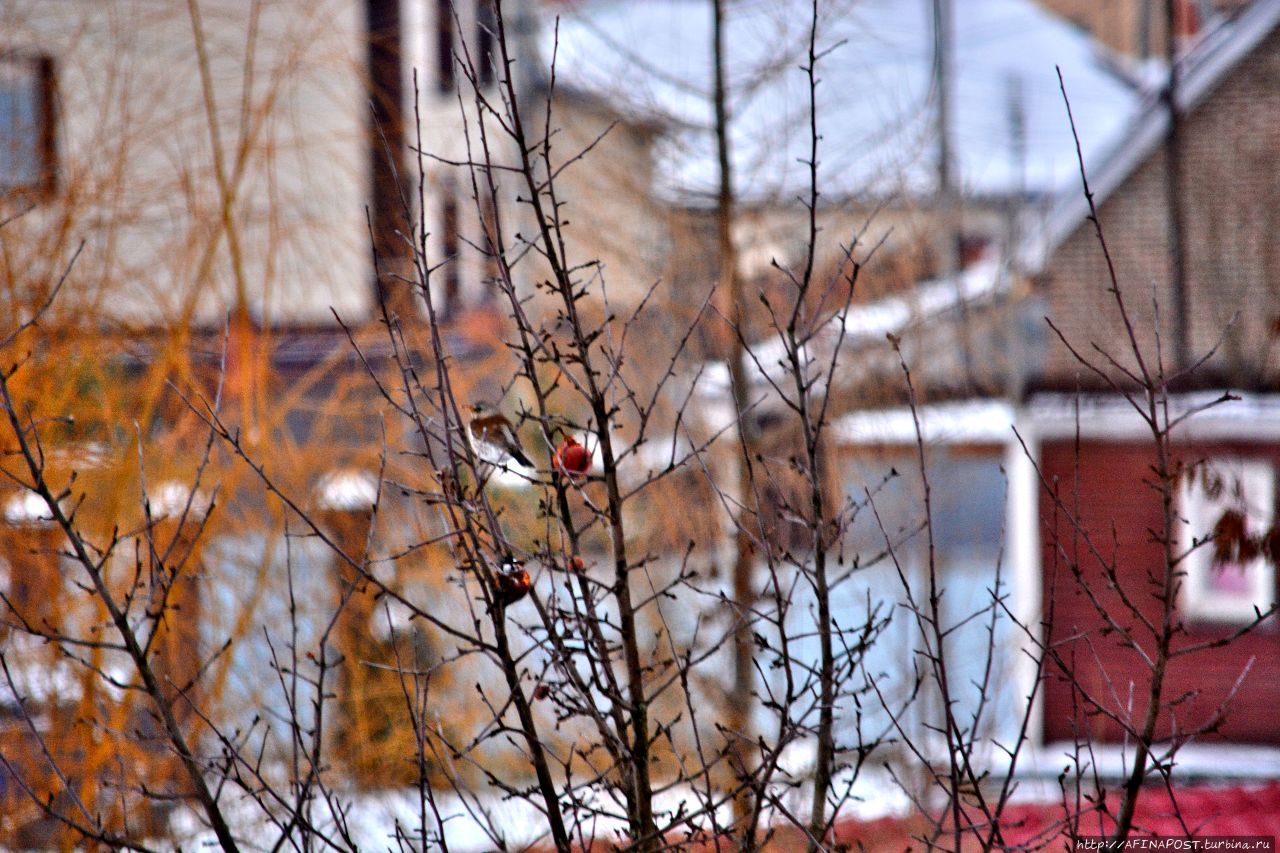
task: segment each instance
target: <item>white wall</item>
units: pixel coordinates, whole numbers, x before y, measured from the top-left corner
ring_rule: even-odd
[[[363,219],[368,183],[366,162],[363,5],[357,0],[315,0],[306,4],[265,0],[253,26],[252,4],[241,0],[201,0],[198,5],[208,56],[222,167],[231,196],[229,231],[223,224],[223,203],[191,18],[186,4],[153,0],[11,0],[0,6],[0,47],[46,52],[56,60],[60,94],[59,191],[36,211],[0,232],[15,299],[28,287],[38,288],[79,239],[87,241],[68,296],[109,316],[153,324],[190,317],[200,323],[218,323],[242,289],[251,314],[273,324],[330,323],[330,305],[349,317],[368,313],[371,300],[368,239]]]

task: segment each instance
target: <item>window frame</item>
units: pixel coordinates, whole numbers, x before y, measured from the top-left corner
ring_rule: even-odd
[[[1223,591],[1213,588],[1213,572],[1234,570],[1234,566],[1220,567],[1215,558],[1213,533],[1219,519],[1229,510],[1244,511],[1248,536],[1260,539],[1275,521],[1276,470],[1271,460],[1255,457],[1215,456],[1192,468],[1180,481],[1178,497],[1180,524],[1179,544],[1184,555],[1183,568],[1184,575],[1179,594],[1179,609],[1187,619],[1197,622],[1239,625],[1252,623],[1260,612],[1265,612],[1276,600],[1276,569],[1261,552],[1242,566],[1248,580],[1247,591]],[[1224,494],[1214,498],[1204,489],[1202,472],[1207,469],[1222,475],[1225,485]],[[1240,496],[1233,495],[1239,483]]]

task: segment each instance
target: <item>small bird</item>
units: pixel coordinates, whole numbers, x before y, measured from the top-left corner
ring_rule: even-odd
[[[523,562],[513,557],[508,557],[503,563],[499,572],[495,574],[496,596],[499,603],[503,606],[509,605],[523,598],[529,591],[532,584],[530,575],[524,567]]]
[[[482,461],[495,466],[500,466],[510,458],[527,468],[534,466],[523,450],[517,432],[509,420],[496,408],[486,403],[479,403],[471,407],[474,414],[468,425],[468,435],[473,451]]]

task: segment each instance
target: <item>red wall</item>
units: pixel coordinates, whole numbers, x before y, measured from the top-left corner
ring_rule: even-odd
[[[1159,495],[1149,484],[1155,459],[1150,446],[1134,443],[1082,442],[1078,459],[1073,442],[1044,443],[1041,453],[1042,471],[1069,510],[1076,513],[1100,555],[1091,552],[1047,492],[1040,499],[1045,618],[1052,616],[1051,641],[1068,666],[1047,665],[1044,692],[1044,737],[1047,742],[1087,735],[1104,740],[1119,740],[1122,728],[1102,714],[1086,714],[1071,680],[1100,699],[1107,708],[1139,726],[1147,705],[1151,673],[1137,652],[1125,646],[1117,632],[1105,632],[1103,621],[1083,588],[1087,583],[1108,613],[1129,627],[1144,649],[1154,649],[1152,634],[1127,613],[1116,591],[1108,590],[1103,561],[1116,564],[1120,586],[1148,619],[1158,622],[1161,606],[1154,594],[1163,575],[1161,546],[1151,535],[1163,526]],[[1205,738],[1280,745],[1280,625],[1273,619],[1226,647],[1197,652],[1171,661],[1164,692],[1169,699],[1191,694],[1171,711],[1162,712],[1159,738],[1166,738],[1174,731],[1188,732],[1208,722],[1225,699],[1252,657],[1254,665],[1230,705],[1218,735]],[[1269,458],[1280,468],[1280,446],[1237,444],[1192,444],[1177,449],[1184,461],[1219,455]],[[1231,635],[1234,627],[1203,623],[1186,625],[1187,633],[1176,641],[1179,648]]]

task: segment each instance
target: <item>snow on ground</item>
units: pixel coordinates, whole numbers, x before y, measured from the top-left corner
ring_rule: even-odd
[[[434,806],[421,800],[415,788],[343,794],[340,798],[348,834],[360,848],[398,850],[397,839],[407,839],[405,847],[421,848],[422,817],[425,813],[427,838],[434,846],[443,830],[449,849],[458,853],[493,850],[503,841],[508,849],[518,850],[548,840],[547,822],[541,810],[531,802],[504,798],[488,792],[464,799],[453,793],[436,793]],[[861,820],[908,815],[911,803],[882,767],[865,768],[852,789],[853,799],[840,814]],[[269,849],[276,841],[278,830],[251,801],[223,796],[224,808],[238,836],[244,839],[246,849]],[[192,850],[217,843],[197,812],[185,806],[171,818],[173,840]],[[667,814],[701,810],[701,793],[680,785],[655,796],[655,808]],[[604,842],[616,840],[625,829],[625,821],[620,817],[587,816],[580,831],[588,837]],[[779,787],[775,792],[793,814],[805,814],[812,791],[807,785],[792,789]],[[319,800],[312,807],[310,821],[333,839],[341,838],[329,809]],[[812,748],[791,751],[788,759],[799,762],[796,769],[812,763]],[[731,819],[728,805],[718,811],[721,822]],[[600,803],[601,811],[619,812],[617,805]],[[710,827],[710,821],[703,819],[699,825]]]
[[[513,850],[546,840],[546,822],[540,810],[530,802],[504,799],[492,793],[479,793],[468,808],[455,793],[436,794],[441,823],[437,823],[431,804],[426,804],[428,840],[437,840],[442,824],[450,850],[460,853],[495,849],[494,832]],[[375,849],[397,849],[397,826],[404,837],[418,838],[423,804],[415,790],[402,789],[349,794],[342,797],[348,830],[359,846]],[[1274,780],[1280,772],[1280,749],[1220,744],[1189,744],[1179,754],[1176,773],[1184,785],[1193,781],[1238,784]],[[852,798],[841,811],[841,820],[868,821],[909,816],[912,802],[886,769],[872,760],[863,768],[851,790]],[[1057,777],[1071,762],[1071,744],[1048,744],[1038,748],[1025,748],[1019,759],[1019,782],[1011,802],[1029,804],[1057,802],[1062,796]],[[252,803],[242,800],[228,804],[228,814],[250,850],[275,843],[275,832]],[[1091,759],[1104,783],[1117,783],[1124,775],[1124,763],[1133,753],[1117,745],[1102,745],[1094,748]],[[173,817],[174,840],[194,849],[214,839],[195,813],[183,808]],[[784,754],[780,770],[801,775],[813,766],[813,744],[798,744]],[[698,794],[684,785],[661,794],[656,805],[672,812],[685,802],[690,810],[697,808]],[[804,786],[777,791],[784,804],[794,814],[805,814],[811,789]],[[595,838],[608,841],[625,826],[622,820],[601,819],[592,824]],[[334,832],[330,813],[318,802],[311,813],[316,825]]]
[[[52,522],[53,518],[48,505],[42,497],[33,491],[23,491],[8,497],[3,506],[3,514],[5,522],[12,525],[45,523]]]

